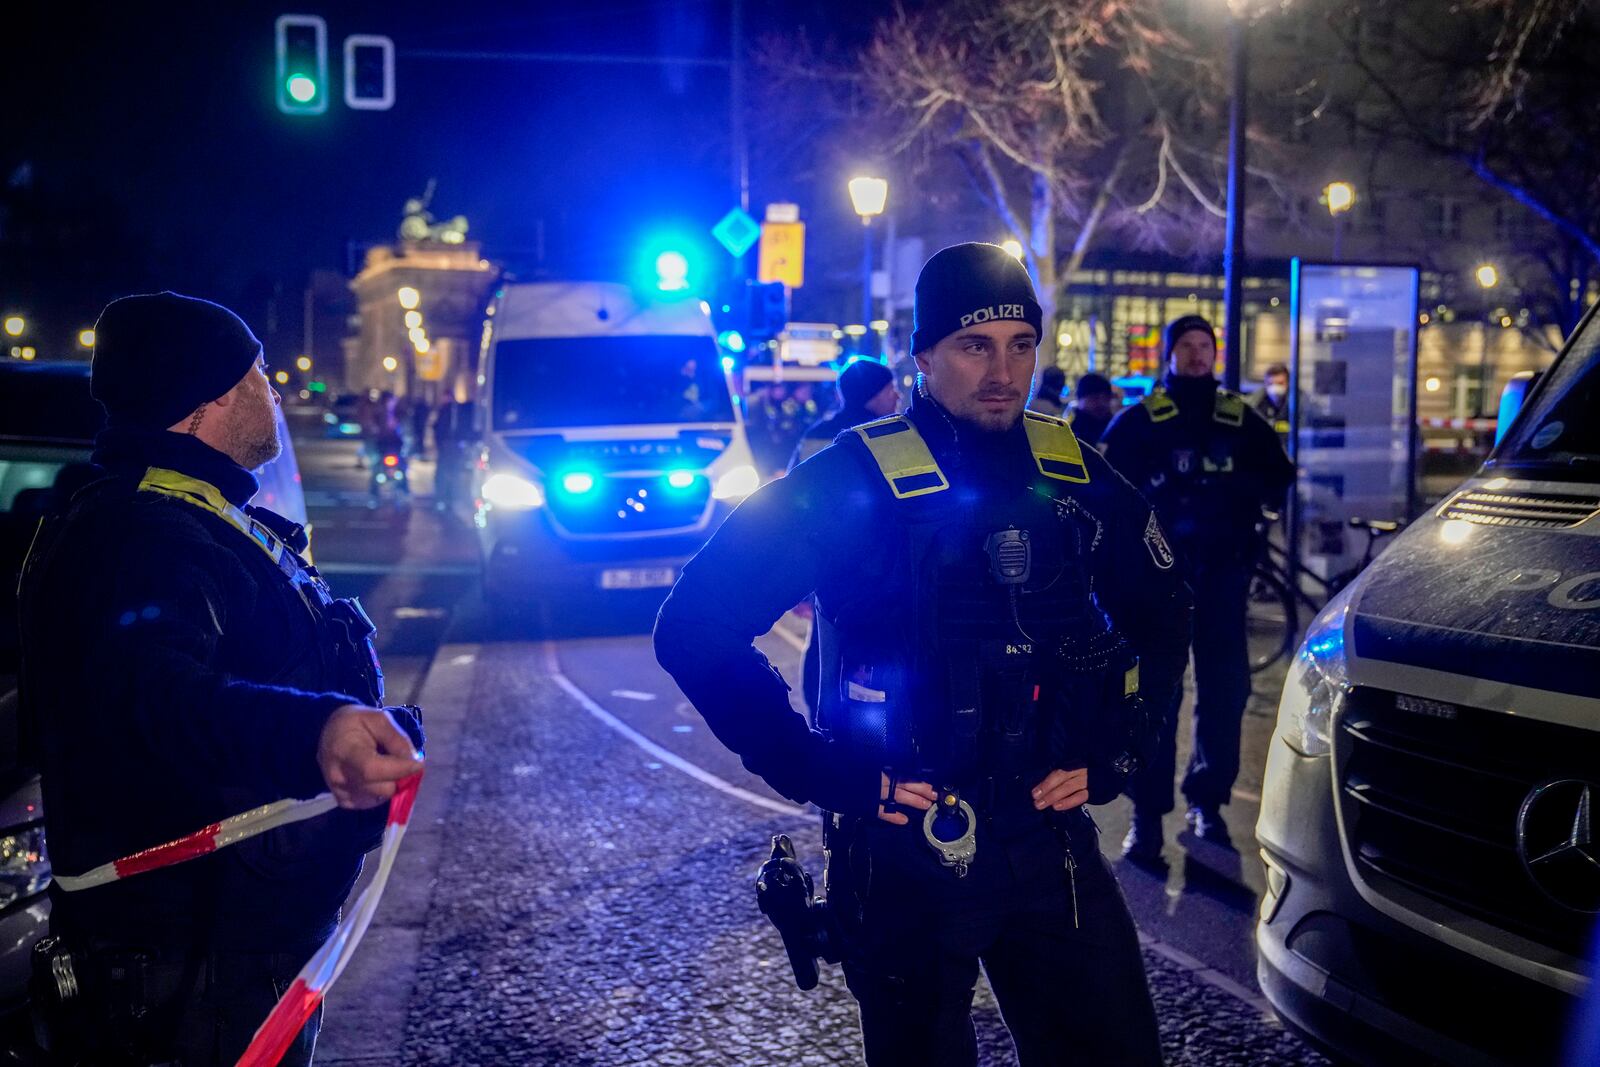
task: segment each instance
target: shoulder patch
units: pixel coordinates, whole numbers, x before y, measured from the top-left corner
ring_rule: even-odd
[[[1165,537],[1155,514],[1152,510],[1145,529],[1143,539],[1154,563],[1159,570],[1170,570],[1175,565],[1175,557]]]

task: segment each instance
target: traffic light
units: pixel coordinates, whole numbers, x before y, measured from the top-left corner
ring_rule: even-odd
[[[275,21],[276,73],[276,96],[278,109],[286,114],[323,114],[328,107],[327,62],[327,30],[324,18],[311,15],[282,15]]]
[[[761,283],[749,282],[746,291],[746,334],[750,339],[767,340],[777,337],[787,325],[789,315],[787,287],[781,282]]]
[[[357,34],[346,37],[344,44],[344,98],[348,107],[359,110],[386,110],[392,108],[394,101],[394,47],[392,39],[386,36]]]

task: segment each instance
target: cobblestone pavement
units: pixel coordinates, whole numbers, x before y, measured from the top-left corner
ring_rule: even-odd
[[[822,986],[806,994],[795,989],[779,939],[755,908],[751,880],[774,832],[790,833],[812,871],[820,872],[820,832],[815,815],[781,815],[714,789],[671,766],[589,712],[551,675],[538,643],[508,642],[479,645],[456,774],[405,1027],[402,1062],[428,1065],[823,1064],[859,1062],[855,1009],[836,968],[825,969]],[[1170,1064],[1287,1064],[1324,1062],[1249,1003],[1195,977],[1175,952],[1145,952]],[[773,797],[729,759],[716,758],[711,741],[652,662],[647,638],[606,641],[603,656],[618,687],[655,672],[654,689],[672,691],[636,723],[639,733],[744,788]],[[1015,1063],[992,999],[981,985],[975,1012],[984,1064]],[[621,714],[627,691],[589,686],[590,697]]]

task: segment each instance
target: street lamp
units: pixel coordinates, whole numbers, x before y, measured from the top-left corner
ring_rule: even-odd
[[[384,356],[382,361],[382,365],[385,370],[392,373],[398,369],[398,360],[394,355]]]
[[[301,355],[296,362],[297,369],[302,372],[309,372],[312,367],[312,361],[308,355]]]
[[[854,209],[862,219],[864,239],[862,323],[873,320],[872,279],[872,241],[870,228],[872,218],[883,213],[886,203],[888,183],[886,179],[864,176],[858,176],[848,181],[848,189]]]
[[[417,308],[420,301],[420,295],[417,289],[408,286],[400,288],[396,293],[400,304],[403,309],[410,310]]]
[[[91,349],[94,347],[96,335],[95,330],[91,328],[82,329],[78,334],[78,343],[82,348]]]
[[[6,334],[12,337],[19,337],[26,330],[26,320],[20,315],[13,315],[5,318],[3,325],[4,330]]]
[[[1339,262],[1342,231],[1342,216],[1352,208],[1356,200],[1356,189],[1350,182],[1334,181],[1323,188],[1322,201],[1327,208],[1333,220],[1333,261]]]
[[[1246,138],[1247,46],[1245,15],[1235,0],[1228,0],[1230,77],[1229,142],[1224,265],[1225,335],[1224,387],[1235,391],[1239,390],[1242,359],[1242,272],[1244,265],[1244,217],[1246,208],[1247,152]]]
[[[1493,264],[1485,263],[1478,266],[1475,271],[1475,276],[1478,283],[1482,288],[1487,289],[1495,287],[1499,280],[1498,270]]]
[[[1018,241],[1014,239],[1009,239],[1001,242],[1001,248],[1011,256],[1019,261],[1023,261],[1024,251],[1022,244]]]
[[[409,310],[405,312],[404,320],[405,324],[408,329],[414,329],[422,326],[423,321],[423,317],[419,310]]]

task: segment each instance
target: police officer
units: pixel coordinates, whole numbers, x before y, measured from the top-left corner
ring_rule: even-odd
[[[1288,387],[1289,383],[1289,368],[1281,362],[1268,365],[1263,376],[1263,387],[1250,397],[1251,406],[1273,427],[1281,441],[1286,441],[1290,432]]]
[[[338,809],[181,864],[70,892],[51,886],[51,937],[35,949],[34,1006],[56,1063],[233,1065],[288,983],[333,928],[367,850],[377,844],[394,783],[420,770],[421,731],[411,709],[382,709],[382,683],[365,616],[356,602],[335,600],[305,558],[305,532],[282,517],[248,504],[258,485],[250,471],[279,455],[274,393],[265,376],[259,341],[231,311],[203,300],[163,292],[120,299],[107,306],[97,324],[90,389],[109,415],[93,456],[101,474],[46,517],[26,561],[21,584],[21,702],[29,744],[41,768],[49,849],[57,874],[78,874],[273,801],[333,792]],[[319,1022],[313,1016],[282,1063],[309,1064]]]
[[[1256,528],[1264,506],[1279,505],[1294,470],[1272,428],[1239,395],[1220,388],[1213,374],[1217,353],[1214,330],[1206,319],[1192,314],[1173,321],[1165,331],[1167,370],[1162,382],[1139,403],[1121,412],[1102,437],[1102,451],[1114,467],[1147,495],[1172,539],[1195,596],[1194,656],[1196,693],[1193,752],[1183,784],[1191,830],[1204,841],[1232,847],[1220,810],[1229,800],[1238,771],[1241,719],[1250,691],[1245,602],[1257,548]],[[1158,863],[1162,846],[1161,817],[1174,807],[1175,737],[1180,693],[1165,709],[1157,754],[1129,783],[1136,814],[1123,846],[1125,855],[1140,863]]]
[[[1070,422],[1075,433],[1081,441],[1090,444],[1097,444],[1116,413],[1116,394],[1110,381],[1099,373],[1089,372],[1079,377],[1074,389],[1070,415]]]
[[[1165,704],[1181,673],[1190,607],[1169,548],[1148,505],[1092,450],[1082,449],[1062,420],[1025,411],[1042,322],[1031,281],[1021,265],[996,245],[966,244],[944,249],[927,262],[916,285],[913,343],[919,379],[909,412],[859,426],[742,504],[686,568],[657,619],[656,654],[720,739],[783,796],[824,808],[828,906],[843,932],[845,978],[858,1003],[868,1064],[969,1065],[977,1061],[969,1007],[981,962],[1025,1066],[1062,1063],[1153,1064],[1161,1061],[1155,1020],[1130,917],[1082,805],[1115,797],[1135,745],[1137,691]],[[822,640],[822,696],[814,729],[792,709],[786,684],[752,645],[791,604],[814,592]]]

